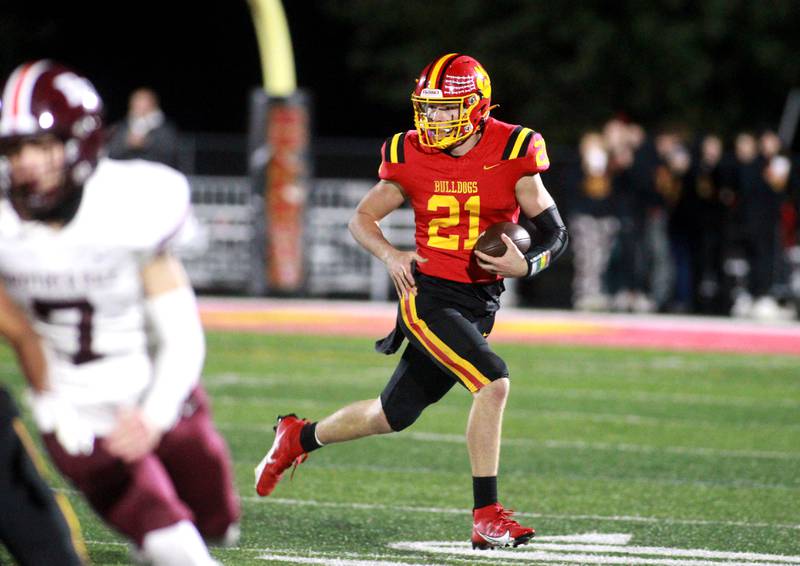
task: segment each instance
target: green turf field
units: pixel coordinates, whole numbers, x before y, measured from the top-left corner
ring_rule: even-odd
[[[500,481],[501,501],[538,530],[534,544],[519,549],[481,553],[467,548],[471,524],[471,483],[463,434],[470,400],[468,392],[457,387],[405,433],[323,448],[298,469],[292,481],[285,479],[269,499],[255,497],[252,469],[272,443],[275,415],[292,412],[314,420],[351,401],[377,396],[398,358],[374,354],[371,340],[211,333],[204,381],[211,395],[217,423],[232,450],[244,512],[240,547],[213,551],[224,564],[619,564],[659,564],[682,566],[713,564],[800,564],[800,360],[796,357],[684,353],[572,347],[497,345],[512,371],[512,395],[506,412]],[[81,520],[92,558],[95,564],[128,564],[127,551],[119,538],[96,520],[77,494],[68,492]],[[0,382],[11,383],[19,399],[22,384],[8,348],[0,347]],[[0,564],[9,558],[0,551]]]

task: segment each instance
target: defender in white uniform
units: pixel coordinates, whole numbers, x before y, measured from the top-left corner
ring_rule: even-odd
[[[56,466],[83,492],[98,514],[137,544],[146,558],[156,564],[214,564],[200,536],[220,539],[234,531],[240,513],[227,448],[211,422],[207,398],[199,382],[204,354],[204,341],[193,293],[179,261],[169,251],[193,235],[189,188],[185,176],[165,166],[142,161],[116,161],[99,158],[102,148],[101,100],[88,80],[49,60],[21,65],[11,76],[4,91],[0,119],[0,148],[6,164],[4,186],[7,198],[0,202],[0,284],[27,316],[40,339],[36,344],[14,345],[23,367],[32,365],[38,348],[45,361],[38,377],[30,378],[32,412]]]

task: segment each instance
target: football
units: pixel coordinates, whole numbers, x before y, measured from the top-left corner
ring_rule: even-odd
[[[506,251],[506,244],[501,238],[501,234],[505,234],[512,240],[522,253],[525,253],[529,248],[531,244],[531,237],[527,230],[518,224],[510,222],[499,222],[490,226],[481,234],[476,242],[475,249],[494,257],[502,256]]]

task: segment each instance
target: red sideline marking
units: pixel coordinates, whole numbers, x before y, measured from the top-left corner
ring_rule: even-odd
[[[796,323],[761,324],[721,318],[623,315],[588,315],[566,311],[549,311],[514,309],[502,309],[490,340],[496,342],[566,344],[632,348],[800,355],[800,325]],[[389,303],[313,301],[267,299],[231,299],[205,298],[200,300],[201,316],[206,329],[294,334],[355,336],[377,339],[387,334],[393,327],[397,314],[397,306]]]

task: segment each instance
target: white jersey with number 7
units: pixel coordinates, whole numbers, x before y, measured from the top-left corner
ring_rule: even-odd
[[[136,403],[150,384],[152,368],[149,356],[141,272],[143,265],[166,247],[190,239],[196,227],[191,215],[189,186],[185,176],[165,166],[143,161],[118,161],[103,159],[87,182],[78,212],[65,227],[55,228],[42,223],[21,220],[7,200],[0,201],[0,279],[11,297],[25,310],[42,339],[48,362],[49,379],[54,392],[80,408],[97,435],[108,433],[120,407]]]

